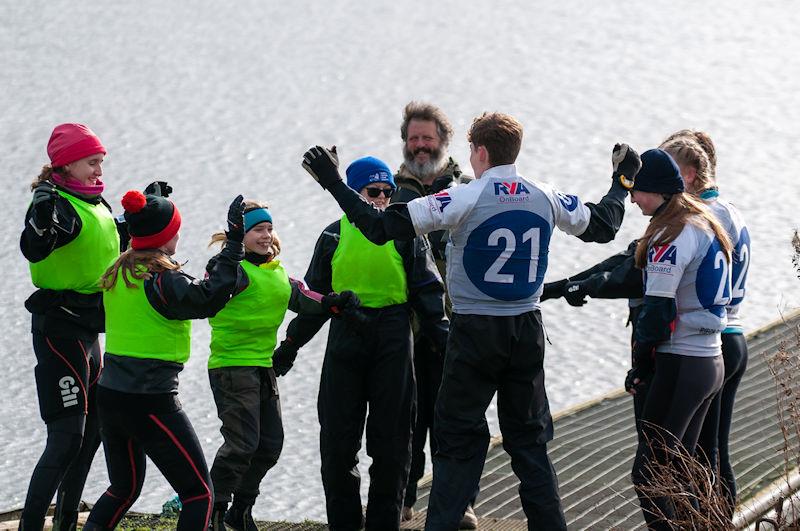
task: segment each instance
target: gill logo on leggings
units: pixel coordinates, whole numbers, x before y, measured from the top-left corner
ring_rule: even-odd
[[[75,380],[70,376],[64,376],[58,382],[61,392],[62,401],[65,408],[78,404],[77,395],[79,388],[75,384]]]

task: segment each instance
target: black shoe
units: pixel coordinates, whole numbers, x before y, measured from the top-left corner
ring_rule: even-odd
[[[232,529],[236,531],[258,531],[258,528],[255,523],[252,516],[252,505],[239,504],[234,499],[234,501],[224,518],[225,523]]]
[[[221,502],[219,503],[215,503],[213,509],[209,526],[209,531],[228,531],[225,524],[227,507],[227,502]]]

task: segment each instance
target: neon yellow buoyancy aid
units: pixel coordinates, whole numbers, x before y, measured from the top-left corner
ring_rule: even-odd
[[[38,262],[29,264],[33,284],[39,288],[58,290],[73,290],[84,294],[100,292],[99,279],[120,254],[119,238],[113,216],[105,205],[101,203],[94,205],[60,190],[59,194],[70,202],[80,218],[82,223],[80,231],[75,239],[66,245],[53,250],[46,258]]]
[[[395,247],[394,240],[378,246],[371,242],[343,216],[340,222],[340,239],[331,261],[332,273],[332,288],[337,292],[351,290],[357,294],[363,306],[371,308],[380,308],[406,302],[408,298],[406,274],[402,258]]]
[[[191,336],[191,320],[171,320],[164,317],[151,306],[145,293],[143,280],[130,278],[136,288],[128,288],[122,278],[120,273],[116,283],[112,289],[103,292],[106,322],[106,351],[112,354],[137,358],[155,359],[169,362],[184,363],[189,359]]]
[[[245,290],[233,297],[217,315],[209,319],[212,330],[210,347],[211,351],[208,363],[208,369],[238,366],[272,367],[272,355],[277,342],[278,329],[284,318],[292,291],[288,276],[277,259],[257,266],[243,259],[241,265],[248,277],[249,284]]]

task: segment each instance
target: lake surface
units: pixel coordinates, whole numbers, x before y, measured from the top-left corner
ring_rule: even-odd
[[[156,178],[170,181],[184,220],[178,254],[188,272],[200,275],[213,250],[206,248],[211,234],[223,227],[228,203],[237,193],[269,202],[284,248],[282,258],[290,274],[302,278],[321,229],[341,215],[334,202],[300,167],[301,154],[312,144],[338,145],[343,165],[369,153],[397,167],[402,160],[399,128],[403,106],[412,99],[433,101],[447,112],[456,130],[450,153],[468,169],[466,131],[473,117],[488,109],[511,113],[525,125],[525,138],[517,166],[523,175],[550,182],[585,201],[598,200],[609,185],[611,146],[624,140],[641,151],[655,146],[672,131],[688,127],[708,130],[717,145],[720,192],[739,206],[751,229],[753,253],[744,316],[749,331],[800,305],[800,281],[792,267],[789,240],[798,225],[800,117],[799,9],[791,1],[700,3],[683,0],[622,6],[614,2],[427,2],[193,1],[86,2],[5,0],[0,3],[0,146],[9,202],[0,212],[3,229],[0,261],[7,285],[0,293],[5,399],[0,402],[0,510],[22,506],[29,478],[43,446],[45,429],[38,414],[26,299],[33,289],[17,242],[30,195],[28,185],[46,160],[45,144],[54,125],[71,120],[91,125],[109,151],[104,168],[108,199],[120,213],[119,199],[128,188],[140,189]],[[547,348],[547,387],[554,412],[620,387],[629,363],[626,303],[622,301],[592,301],[580,310],[556,300],[543,305],[550,344]],[[326,328],[301,352],[293,372],[280,380],[286,440],[280,463],[267,475],[254,514],[260,518],[293,520],[325,518],[319,467],[316,397]],[[205,368],[210,338],[207,322],[196,322],[193,334],[193,354],[181,376],[180,396],[210,462],[222,440]],[[547,278],[551,281],[574,273],[623,248],[642,231],[646,221],[631,204],[618,240],[606,245],[586,244],[560,233],[553,238]],[[143,494],[132,510],[155,511],[174,494],[151,462]],[[97,456],[83,498],[93,502],[108,485],[102,451]],[[495,409],[488,411],[492,433],[499,433]]]

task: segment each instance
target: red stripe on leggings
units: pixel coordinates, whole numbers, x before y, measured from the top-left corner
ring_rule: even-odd
[[[81,341],[77,339],[77,342],[82,352],[86,366],[87,383],[91,375],[91,372],[89,360],[89,357]],[[85,411],[88,416],[88,389],[84,396],[84,399]],[[91,387],[92,383],[87,386]]]
[[[113,516],[109,523],[110,529],[115,528],[118,522],[124,515],[128,508],[132,505],[137,488],[136,470],[135,461],[133,453],[133,439],[128,439],[128,449],[129,463],[131,467],[131,491],[127,498],[123,502]]]
[[[204,529],[208,527],[211,513],[211,493],[210,489],[196,465],[187,451],[171,430],[170,430],[153,414],[148,415],[155,424],[165,432],[188,462],[203,486],[206,490],[206,494],[194,499],[209,498],[208,506]]]
[[[82,380],[78,374],[75,368],[69,362],[53,345],[49,338],[45,336],[45,339],[49,347],[69,368],[75,376],[78,384],[83,392],[84,396],[84,413],[88,415],[88,397],[87,392]],[[87,378],[88,380],[88,373]]]

